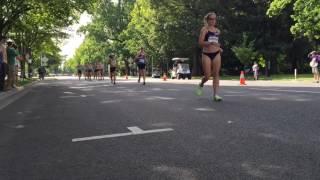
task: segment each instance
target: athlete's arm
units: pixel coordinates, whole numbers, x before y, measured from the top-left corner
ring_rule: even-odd
[[[208,31],[206,27],[203,27],[201,30],[198,42],[201,47],[207,47],[211,45],[211,43],[209,42],[204,41],[205,37],[205,35]]]

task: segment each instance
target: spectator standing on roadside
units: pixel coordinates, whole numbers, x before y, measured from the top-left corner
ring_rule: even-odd
[[[20,64],[20,61],[24,60],[23,59],[23,58],[20,53],[16,44],[13,44],[13,47],[17,53],[17,55],[15,59],[14,70],[14,85],[17,86],[18,76],[18,72]],[[30,74],[29,77],[31,77]]]
[[[259,71],[258,73],[259,69],[259,64],[258,66],[257,62],[254,62],[253,66],[252,67],[253,74],[254,78],[254,80],[258,80],[258,75]]]
[[[19,55],[14,47],[13,41],[9,41],[7,42],[8,46],[7,51],[8,69],[8,84],[6,86],[8,90],[12,88],[16,88],[15,83],[15,69],[16,57]]]
[[[312,52],[308,54],[308,56],[311,60],[309,64],[312,69],[312,72],[314,77],[314,81],[315,83],[319,83],[319,74],[318,65],[320,62],[320,57],[319,53],[315,52],[317,51],[312,51]]]
[[[6,41],[6,37],[2,36],[0,36],[0,91],[3,91],[5,88],[5,84],[6,68],[7,58]]]

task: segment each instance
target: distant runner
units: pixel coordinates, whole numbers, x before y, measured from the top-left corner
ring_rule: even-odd
[[[143,47],[142,46],[140,50],[137,54],[135,58],[135,60],[137,64],[139,71],[138,83],[140,83],[141,75],[143,78],[143,85],[145,85],[145,78],[146,80],[145,74],[145,70],[147,61],[145,52]]]
[[[79,64],[77,67],[77,72],[79,80],[81,79],[82,73],[82,66]]]
[[[109,60],[108,64],[110,64],[110,79],[112,84],[116,84],[116,74],[117,62],[114,54],[110,54],[109,56]]]

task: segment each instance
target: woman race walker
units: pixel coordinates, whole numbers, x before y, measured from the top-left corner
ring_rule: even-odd
[[[110,77],[111,83],[115,85],[116,83],[116,72],[117,62],[115,56],[112,54],[109,55],[109,60],[108,64],[110,64]]]
[[[218,96],[217,91],[218,93],[219,85],[219,75],[221,64],[221,55],[220,55],[223,51],[220,45],[219,41],[220,31],[216,26],[216,21],[217,15],[213,12],[209,12],[204,18],[204,26],[201,30],[199,38],[199,44],[202,48],[202,65],[204,73],[204,76],[198,86],[196,90],[196,94],[198,95],[202,95],[203,93],[203,87],[205,83],[209,80],[212,75],[213,77],[213,97],[212,97],[214,101],[222,101],[222,97]]]
[[[82,74],[82,66],[80,64],[77,66],[77,70],[78,78],[80,81]]]
[[[138,83],[140,83],[141,75],[143,78],[143,85],[145,85],[145,74],[146,60],[147,62],[146,57],[146,55],[144,51],[144,49],[142,46],[140,50],[138,53],[135,58],[135,60],[137,64],[139,70],[139,74]]]

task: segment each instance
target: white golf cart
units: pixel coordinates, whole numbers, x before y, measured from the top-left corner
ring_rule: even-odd
[[[171,74],[171,78],[174,79],[174,78],[181,79],[181,78],[184,79],[186,78],[191,79],[191,73],[188,61],[189,61],[189,58],[180,58],[177,57],[172,59],[174,62]]]
[[[152,76],[151,74],[152,78],[160,78],[161,77],[160,68],[152,67]]]

